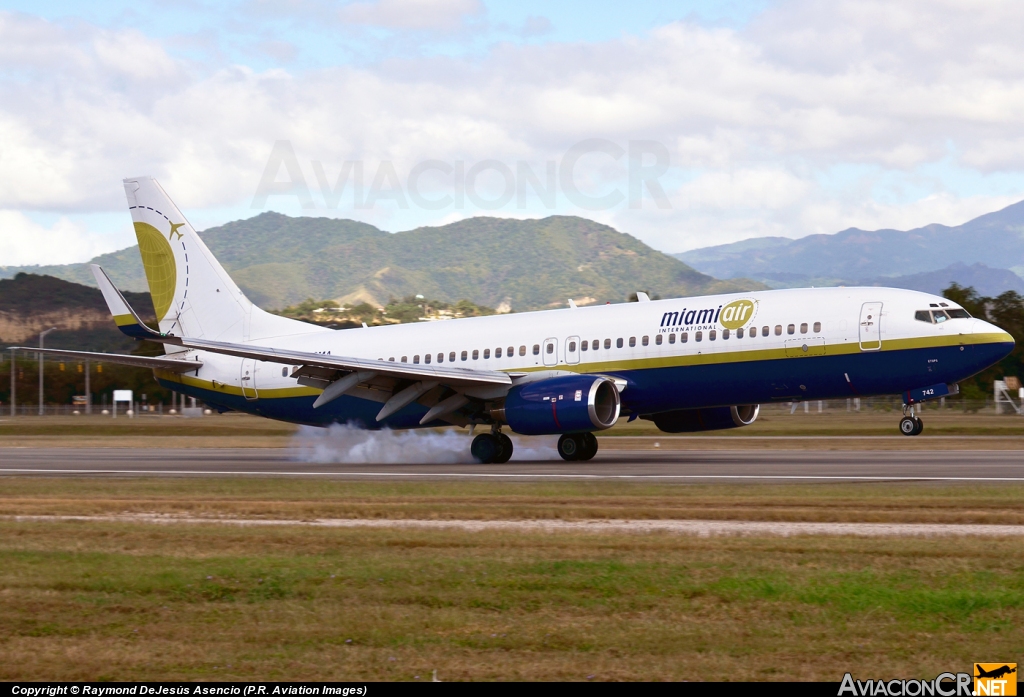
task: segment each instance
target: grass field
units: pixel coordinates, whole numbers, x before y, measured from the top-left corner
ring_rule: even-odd
[[[501,679],[687,679],[692,680],[839,679],[846,670],[865,676],[932,677],[942,670],[966,670],[974,660],[1016,660],[1024,651],[1024,539],[699,538],[683,535],[432,531],[405,529],[242,528],[224,525],[178,526],[88,522],[16,522],[6,519],[0,530],[0,679],[345,679],[430,680]],[[871,520],[929,522],[1022,522],[1024,487],[920,485],[658,486],[593,483],[536,484],[313,482],[283,480],[31,479],[0,479],[0,514],[155,512],[251,517],[524,518],[722,518],[768,520]]]

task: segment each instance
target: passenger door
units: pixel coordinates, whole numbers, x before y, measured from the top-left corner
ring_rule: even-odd
[[[871,351],[880,350],[881,346],[880,329],[881,314],[883,302],[867,302],[862,305],[860,317],[859,334],[860,350],[865,351]]]
[[[565,357],[565,361],[567,364],[574,365],[580,363],[580,344],[578,336],[573,336],[566,339]]]
[[[557,339],[553,338],[549,338],[544,341],[544,344],[542,350],[543,362],[545,366],[553,366],[557,365],[558,361],[557,349],[558,343]]]
[[[256,368],[256,363],[255,359],[247,359],[242,360],[240,371],[240,379],[242,394],[246,400],[255,401],[258,397],[255,380]]]

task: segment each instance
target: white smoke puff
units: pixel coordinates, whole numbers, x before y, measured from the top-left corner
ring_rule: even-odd
[[[440,432],[429,430],[394,431],[385,429],[375,431],[363,429],[351,424],[333,424],[326,428],[301,426],[291,442],[299,461],[317,463],[430,464],[475,463],[470,453],[471,439],[467,433],[452,429]],[[515,436],[513,460],[540,460],[559,459],[551,437],[526,439]]]

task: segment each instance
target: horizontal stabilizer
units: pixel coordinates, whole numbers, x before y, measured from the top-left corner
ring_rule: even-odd
[[[195,360],[188,360],[165,357],[151,357],[55,349],[43,349],[31,347],[10,347],[20,351],[39,353],[78,360],[89,360],[98,362],[109,363],[164,370],[179,373],[183,373],[195,371],[202,367],[203,362]]]
[[[128,304],[121,293],[116,288],[104,270],[99,265],[91,264],[90,268],[112,315],[116,325],[123,333],[133,338],[149,338],[158,334],[145,325],[136,313]]]

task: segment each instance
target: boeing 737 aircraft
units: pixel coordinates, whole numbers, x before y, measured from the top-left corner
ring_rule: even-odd
[[[91,268],[118,327],[130,337],[164,344],[165,356],[154,358],[46,349],[44,353],[152,368],[160,385],[197,398],[219,410],[234,410],[301,424],[355,423],[372,430],[474,425],[487,430],[472,440],[471,453],[480,462],[505,462],[512,456],[512,442],[502,429],[528,435],[560,434],[558,450],[564,460],[588,460],[598,452],[594,433],[611,427],[621,417],[650,419],[662,431],[673,433],[731,428],[752,424],[762,403],[843,398],[902,393],[905,407],[900,432],[917,436],[924,426],[914,412],[914,404],[958,392],[956,383],[999,361],[1013,349],[1013,337],[946,299],[914,291],[873,287],[782,290],[652,301],[639,292],[640,302],[556,310],[336,331],[269,314],[249,302],[154,178],[125,179],[124,185],[159,326],[155,331],[141,321],[100,267]]]

